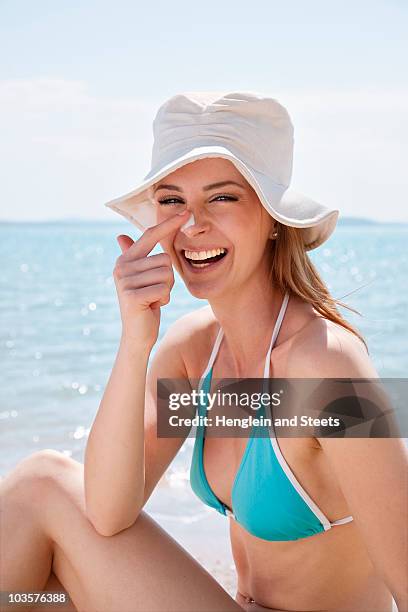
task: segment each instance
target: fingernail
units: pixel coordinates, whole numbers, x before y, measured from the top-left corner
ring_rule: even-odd
[[[177,215],[181,216],[185,215],[185,213],[189,211],[185,210],[182,212],[178,212]]]

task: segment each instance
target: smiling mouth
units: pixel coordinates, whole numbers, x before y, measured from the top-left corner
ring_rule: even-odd
[[[202,268],[210,266],[224,258],[228,254],[228,250],[224,248],[224,252],[214,256],[202,259],[192,259],[186,256],[186,251],[184,250],[182,251],[184,259],[192,268]]]

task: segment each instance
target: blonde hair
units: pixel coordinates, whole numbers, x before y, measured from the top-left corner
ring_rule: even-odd
[[[270,259],[269,281],[278,286],[282,292],[290,291],[304,301],[312,305],[315,310],[324,317],[352,332],[362,341],[368,353],[369,352],[367,344],[360,332],[345,319],[341,315],[337,308],[337,304],[361,316],[358,311],[331,296],[327,287],[306,252],[301,229],[284,225],[276,221],[275,228],[278,236],[273,240],[267,241],[270,245],[268,252]]]

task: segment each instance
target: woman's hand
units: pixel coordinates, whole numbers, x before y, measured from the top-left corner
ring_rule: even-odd
[[[160,322],[160,307],[170,302],[170,292],[174,284],[174,276],[170,257],[167,253],[163,253],[147,256],[158,242],[167,235],[178,230],[186,219],[185,211],[147,229],[138,240],[134,242],[128,235],[121,235],[116,238],[123,253],[117,258],[113,273],[118,296],[122,321],[122,332],[124,337],[134,340],[148,348],[152,348],[157,340]]]

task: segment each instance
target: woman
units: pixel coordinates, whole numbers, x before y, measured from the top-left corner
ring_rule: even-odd
[[[48,449],[21,461],[2,483],[2,534],[14,534],[2,539],[2,589],[7,591],[66,590],[72,599],[72,609],[84,611],[258,611],[265,610],[391,612],[393,595],[400,611],[407,610],[406,453],[401,439],[282,438],[262,447],[242,438],[207,438],[199,427],[190,475],[195,492],[207,503],[229,517],[231,541],[238,578],[238,591],[234,601],[208,573],[142,510],[144,505],[185,439],[156,436],[156,383],[158,378],[199,378],[209,391],[212,378],[286,378],[377,377],[361,336],[343,318],[305,252],[323,243],[334,229],[338,213],[288,190],[292,161],[292,125],[284,108],[271,98],[245,93],[233,93],[223,96],[191,94],[172,97],[160,109],[154,123],[155,138],[152,169],[138,189],[108,205],[146,231],[136,242],[122,234],[118,239],[122,252],[113,268],[122,321],[122,335],[116,360],[88,439],[84,465]],[[209,306],[182,317],[168,329],[147,371],[149,355],[158,338],[161,306],[170,302],[174,265],[192,295],[209,300]],[[148,256],[158,242],[165,253]],[[255,475],[244,470],[255,463]]]

